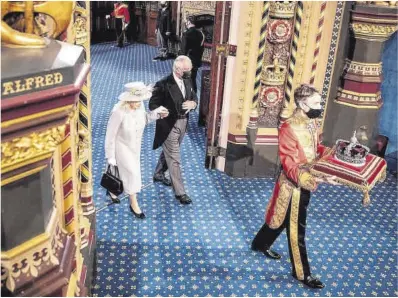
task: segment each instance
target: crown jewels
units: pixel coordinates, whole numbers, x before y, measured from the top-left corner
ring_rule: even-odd
[[[359,143],[356,137],[356,132],[355,130],[353,136],[349,141],[340,139],[336,141],[336,147],[335,158],[351,165],[359,167],[364,165],[366,162],[366,157],[369,152],[369,148]]]
[[[270,15],[277,18],[291,18],[294,16],[295,10],[296,2],[292,1],[293,2],[285,1],[280,1],[276,2],[271,2],[270,5]]]
[[[283,85],[285,81],[286,73],[286,67],[282,65],[279,65],[278,59],[279,58],[275,57],[273,63],[273,65],[269,65],[264,68],[261,75],[261,80],[264,85],[269,85],[274,86]]]

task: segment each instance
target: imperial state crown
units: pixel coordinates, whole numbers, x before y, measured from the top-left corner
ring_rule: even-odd
[[[370,151],[369,148],[359,143],[356,137],[356,131],[354,131],[353,135],[350,140],[350,141],[339,139],[336,142],[335,158],[351,165],[359,167],[364,165],[366,162],[366,157]]]

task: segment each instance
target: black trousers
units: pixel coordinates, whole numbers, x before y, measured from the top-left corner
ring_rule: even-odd
[[[198,67],[193,66],[192,70],[191,71],[191,75],[192,87],[195,93],[196,95],[197,93],[197,84],[196,80],[198,71]]]
[[[121,18],[115,18],[115,26],[116,32],[117,46],[119,47],[123,47],[124,43],[124,39],[123,24],[123,19]],[[127,31],[127,28],[126,29]]]
[[[265,223],[254,238],[252,245],[261,249],[267,249],[271,247],[274,242],[285,228],[288,240],[289,251],[292,267],[292,274],[301,281],[311,274],[307,254],[305,239],[306,220],[307,216],[307,210],[310,200],[310,192],[301,188],[300,194],[296,196],[293,193],[286,215],[285,219],[281,226],[277,229],[272,229]]]

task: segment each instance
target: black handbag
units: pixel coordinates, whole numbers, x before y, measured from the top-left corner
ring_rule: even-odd
[[[101,179],[100,185],[106,189],[109,192],[117,196],[123,193],[124,189],[123,188],[123,183],[119,177],[119,173],[118,168],[117,166],[113,167],[115,168],[115,174],[112,174],[111,170],[111,166],[109,165],[107,170],[103,175]]]

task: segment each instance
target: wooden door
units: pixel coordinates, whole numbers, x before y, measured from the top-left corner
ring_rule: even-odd
[[[154,46],[158,45],[157,44],[156,36],[155,32],[156,28],[156,23],[158,12],[158,10],[159,6],[157,1],[151,2],[152,1],[147,1],[147,6],[146,4],[147,10],[146,9],[147,15],[147,23],[146,21],[147,27],[147,44]]]
[[[219,148],[218,144],[219,130],[221,118],[222,101],[224,90],[224,83],[227,58],[229,52],[228,41],[231,9],[232,5],[231,1],[221,1],[216,4],[215,22],[214,25],[213,34],[211,68],[211,88],[210,95],[209,112],[207,120],[207,146],[205,163],[205,167],[211,169],[215,168],[216,160],[217,156],[225,154],[225,149]]]
[[[90,1],[91,15],[91,44],[105,42],[116,41],[116,37],[114,23],[113,18],[106,20],[105,16],[109,15],[113,12],[114,8],[114,1]]]

